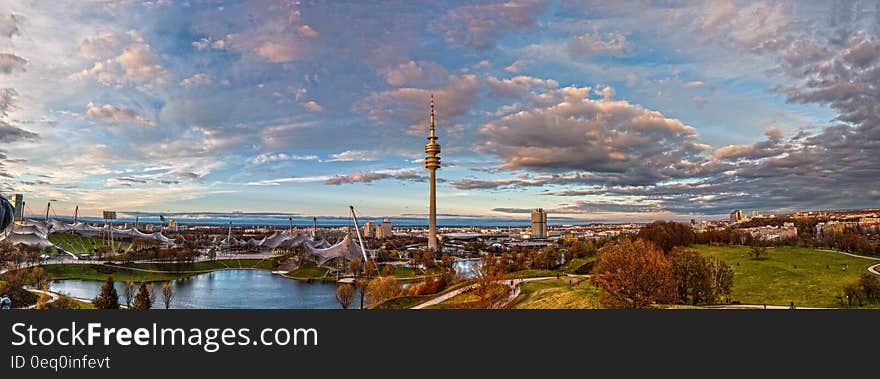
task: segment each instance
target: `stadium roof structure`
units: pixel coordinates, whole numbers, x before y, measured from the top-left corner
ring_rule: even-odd
[[[94,237],[109,232],[111,226],[96,227],[82,222],[68,223],[58,220],[43,221],[28,219],[19,223],[15,223],[4,233],[0,237],[0,241],[6,240],[15,245],[22,244],[43,248],[56,246],[47,238],[50,234],[58,232],[66,232],[86,237]],[[151,233],[145,233],[133,228],[112,228],[113,237],[135,237],[143,239],[154,240],[168,245],[175,244],[173,240],[159,232]]]
[[[363,257],[363,251],[360,245],[359,245],[353,241],[350,235],[347,234],[341,241],[334,245],[324,248],[316,248],[309,246],[307,248],[307,252],[318,257],[319,263],[317,264],[322,265],[331,260],[337,258],[343,258],[347,260],[362,259]]]

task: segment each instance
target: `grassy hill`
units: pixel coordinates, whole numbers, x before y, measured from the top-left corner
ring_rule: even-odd
[[[874,260],[863,259],[832,252],[828,252],[810,248],[794,247],[778,247],[768,248],[766,258],[756,260],[749,257],[749,248],[745,246],[714,246],[698,245],[693,247],[704,255],[721,259],[734,269],[733,300],[746,304],[788,305],[793,301],[797,306],[814,307],[841,307],[837,296],[841,295],[844,285],[851,283],[867,272],[866,268],[879,262]]]

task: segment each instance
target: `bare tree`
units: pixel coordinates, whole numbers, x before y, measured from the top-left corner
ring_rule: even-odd
[[[153,283],[149,283],[146,288],[149,300],[151,306],[156,303],[155,302],[156,298],[155,284]]]
[[[335,296],[337,301],[342,307],[343,309],[347,309],[350,306],[354,299],[355,292],[353,287],[349,284],[341,284],[337,289]]]
[[[175,295],[174,293],[174,289],[170,282],[164,284],[161,288],[162,297],[165,309],[169,309]]]
[[[130,308],[135,296],[137,287],[133,281],[128,281],[124,283],[123,291],[123,295],[126,305],[125,306]]]

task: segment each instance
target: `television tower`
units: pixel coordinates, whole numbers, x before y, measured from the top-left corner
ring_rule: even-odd
[[[425,147],[426,157],[425,164],[430,173],[429,225],[428,248],[434,251],[438,251],[436,228],[436,171],[440,166],[440,157],[441,147],[437,142],[437,138],[435,130],[434,104],[433,93],[430,98],[430,116],[429,120],[430,126],[430,132],[428,138],[428,143]]]

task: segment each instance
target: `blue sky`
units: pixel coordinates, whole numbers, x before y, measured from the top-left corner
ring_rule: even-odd
[[[57,1],[0,1],[0,192],[23,192],[33,205],[56,199],[57,213],[70,213],[76,204],[88,215],[104,209],[165,212],[209,211],[284,212],[337,216],[346,214],[349,203],[368,216],[425,214],[427,202],[423,162],[429,94],[436,96],[439,140],[443,147],[439,205],[442,214],[520,218],[528,208],[545,207],[558,216],[595,221],[712,218],[738,208],[768,212],[820,208],[876,206],[880,193],[869,184],[877,178],[876,127],[871,86],[852,88],[853,83],[872,84],[878,13],[872,2],[621,1],[381,2],[113,0]]]

